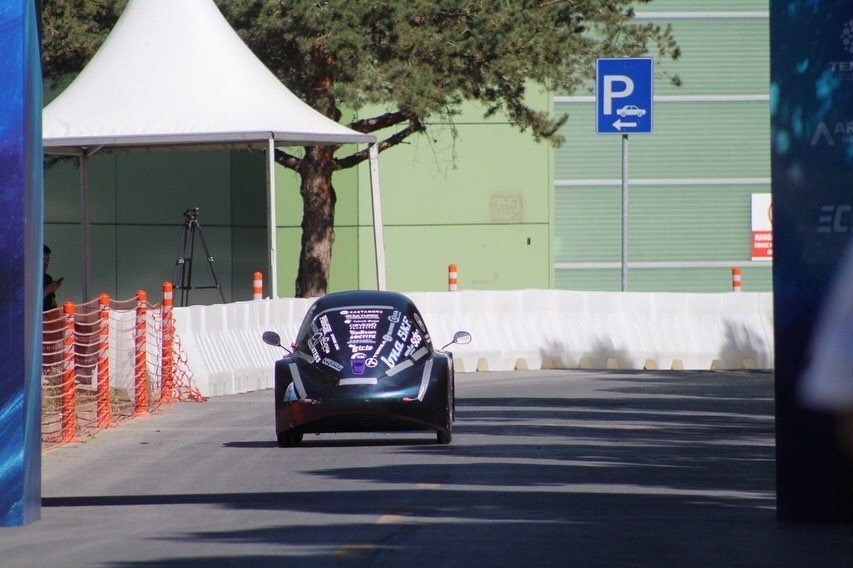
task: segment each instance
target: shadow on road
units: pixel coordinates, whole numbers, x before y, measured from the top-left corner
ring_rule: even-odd
[[[417,464],[315,468],[304,473],[326,479],[368,482],[367,488],[355,491],[287,491],[246,493],[64,497],[43,499],[44,507],[123,507],[201,504],[222,508],[282,513],[282,524],[256,529],[235,527],[225,531],[191,531],[175,535],[175,541],[223,542],[292,547],[287,556],[170,557],[152,561],[113,563],[109,566],[279,566],[289,563],[310,566],[337,563],[376,566],[436,566],[463,558],[468,566],[540,565],[545,566],[851,566],[850,527],[781,525],[775,520],[775,487],[772,377],[765,373],[679,373],[615,373],[582,396],[459,398],[453,444],[439,447],[432,439],[326,440],[322,436],[300,448],[284,449],[294,461],[321,447],[385,447],[404,455],[436,457]],[[352,522],[318,526],[285,522],[289,514],[310,513],[351,518]],[[228,448],[270,448],[275,442],[226,442]],[[517,548],[496,543],[524,543]]]

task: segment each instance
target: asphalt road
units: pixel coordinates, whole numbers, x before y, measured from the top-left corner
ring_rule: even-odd
[[[574,371],[460,374],[457,378],[457,419],[452,445],[436,445],[434,433],[307,435],[301,447],[281,449],[274,444],[272,391],[214,398],[203,404],[185,403],[99,434],[94,439],[43,454],[43,520],[23,528],[0,528],[0,567],[284,566],[626,566],[812,566],[850,568],[853,564],[853,529],[849,526],[781,525],[775,519],[772,375],[767,373]]]

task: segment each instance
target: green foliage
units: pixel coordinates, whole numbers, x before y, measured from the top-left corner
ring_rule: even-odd
[[[421,130],[430,117],[452,118],[464,100],[483,103],[487,115],[502,112],[521,130],[529,129],[534,137],[559,142],[555,132],[565,117],[553,118],[524,104],[526,88],[533,82],[553,92],[573,93],[593,75],[595,58],[606,56],[631,56],[649,53],[675,58],[680,54],[669,28],[634,22],[632,7],[647,0],[215,0],[221,11],[254,52],[297,96],[336,121],[344,108],[358,110],[367,105],[378,105],[391,113],[379,121],[361,120],[351,126],[366,133],[407,122],[411,127],[405,136]],[[128,0],[57,0],[44,3],[44,72],[53,87],[61,79],[80,70],[98,49]]]
[[[340,106],[357,110],[366,105],[379,105],[396,114],[396,122],[425,123],[430,116],[453,117],[462,101],[477,101],[485,106],[487,116],[502,111],[520,130],[530,130],[534,137],[559,142],[554,135],[564,118],[554,119],[525,105],[525,91],[532,81],[553,92],[574,92],[593,75],[595,58],[606,56],[633,56],[653,52],[662,57],[678,57],[679,51],[669,28],[633,22],[633,5],[644,2],[621,0],[218,0],[217,4],[248,45],[294,93],[332,119],[340,118]],[[352,126],[363,131],[372,131],[389,124],[360,121]]]
[[[54,88],[65,78],[80,71],[99,48],[114,25],[128,0],[43,0],[42,5],[43,41],[43,55],[42,62],[44,75],[49,81],[49,87]]]
[[[358,111],[368,105],[385,110],[379,116],[355,120],[350,126],[360,132],[392,132],[376,146],[381,152],[426,129],[426,124],[435,118],[450,123],[466,100],[482,104],[487,116],[502,112],[512,124],[536,137],[559,145],[558,127],[567,119],[527,106],[526,88],[533,83],[552,92],[571,93],[589,83],[598,57],[655,54],[675,58],[680,54],[669,28],[633,22],[633,6],[649,0],[215,0],[222,13],[253,51],[286,86],[308,104],[334,120],[340,120],[343,108]],[[366,148],[344,158],[335,157],[338,146],[315,146],[306,148],[302,158],[277,148],[275,161],[300,173],[303,202],[303,234],[296,288],[296,296],[316,296],[326,293],[334,232],[334,190],[331,181],[333,171],[354,166],[367,158]],[[56,0],[44,3],[44,71],[52,86],[83,68],[111,29],[127,0]]]

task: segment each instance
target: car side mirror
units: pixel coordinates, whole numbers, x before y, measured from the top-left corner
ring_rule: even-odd
[[[472,337],[470,333],[466,331],[458,331],[454,334],[452,343],[459,344],[467,344],[472,341]]]
[[[455,332],[451,341],[442,347],[442,350],[450,345],[455,344],[469,344],[472,340],[472,336],[469,332],[460,330],[460,331]]]
[[[281,340],[279,334],[273,331],[265,331],[262,335],[262,340],[267,344],[276,347],[281,347]]]
[[[265,331],[262,335],[263,342],[271,346],[275,347],[279,347],[283,349],[288,353],[292,352],[281,344],[281,339],[278,333],[271,331]]]

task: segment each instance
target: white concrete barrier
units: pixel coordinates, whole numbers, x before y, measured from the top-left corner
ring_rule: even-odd
[[[560,368],[681,369],[718,369],[771,368],[773,363],[773,330],[772,293],[729,293],[709,294],[588,292],[552,290],[509,291],[416,292],[407,294],[421,310],[434,343],[438,347],[449,341],[455,331],[463,328],[473,334],[473,343],[452,348],[458,371]],[[177,330],[199,390],[206,395],[223,395],[273,387],[273,364],[283,353],[262,343],[260,334],[267,329],[277,331],[287,345],[293,341],[312,299],[277,299],[174,309]]]

